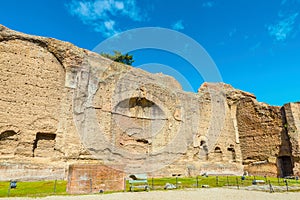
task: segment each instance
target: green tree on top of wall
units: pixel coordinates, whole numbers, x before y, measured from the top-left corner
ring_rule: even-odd
[[[115,50],[113,55],[106,53],[101,53],[101,55],[114,61],[117,62],[123,63],[127,65],[132,65],[133,61],[134,63],[133,56],[128,54],[129,53],[123,54],[120,52]]]

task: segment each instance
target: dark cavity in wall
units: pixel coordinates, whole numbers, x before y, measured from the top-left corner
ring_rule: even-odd
[[[36,135],[36,139],[34,140],[33,149],[33,157],[35,157],[35,153],[36,149],[38,149],[40,147],[39,144],[41,141],[49,141],[46,143],[50,143],[47,146],[43,147],[45,151],[46,150],[49,148],[49,150],[54,149],[54,143],[56,136],[56,134],[52,133],[46,133],[38,132]]]
[[[206,160],[208,160],[208,148],[207,144],[205,140],[201,140],[200,143],[200,148],[202,149],[202,153],[200,154],[204,153],[205,155]]]
[[[15,131],[11,130],[7,130],[1,133],[0,134],[0,155],[13,155],[16,149],[19,142],[18,139],[18,135]]]
[[[293,167],[292,160],[290,156],[280,156],[282,157],[278,157],[278,166],[279,176],[281,177],[285,177],[293,175]]]
[[[2,132],[0,135],[0,141],[3,140],[9,140],[13,139],[13,136],[17,134],[16,132],[11,130],[9,130]]]
[[[280,177],[284,177],[293,175],[294,159],[293,161],[292,152],[292,146],[288,132],[287,121],[286,117],[286,113],[284,107],[281,108],[282,122],[283,128],[281,132],[281,142],[279,152],[279,154],[277,158],[277,166],[278,176]]]
[[[235,162],[236,162],[236,151],[235,153],[234,145],[231,144],[230,147],[227,148],[228,151],[231,152],[232,161]]]

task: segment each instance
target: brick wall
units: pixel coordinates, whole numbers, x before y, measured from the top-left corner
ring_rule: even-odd
[[[69,168],[68,181],[67,188],[67,192],[71,194],[97,193],[101,190],[106,191],[119,191],[124,190],[124,180],[125,174],[121,171],[115,169],[111,166],[102,165],[98,164],[76,164],[74,165],[70,165]]]

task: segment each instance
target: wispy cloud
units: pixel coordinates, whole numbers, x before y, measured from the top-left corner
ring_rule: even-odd
[[[172,29],[179,31],[184,29],[183,20],[179,20],[172,25]]]
[[[206,1],[208,2],[204,2],[202,5],[202,7],[209,8],[213,7],[215,4],[215,2],[213,1]]]
[[[73,16],[77,16],[84,24],[91,25],[95,31],[102,33],[103,36],[107,37],[115,34],[120,31],[118,27],[117,21],[117,17],[127,17],[133,21],[143,21],[145,18],[145,16],[137,5],[135,0],[94,0],[90,1],[82,0],[72,0],[72,2],[66,5],[69,11]]]
[[[235,28],[231,30],[228,34],[228,35],[230,38],[234,36],[237,32],[237,29]]]
[[[287,16],[276,23],[277,24],[269,25],[267,28],[270,36],[271,36],[277,41],[285,41],[295,28],[294,24],[295,24],[297,17],[299,13],[297,12]]]

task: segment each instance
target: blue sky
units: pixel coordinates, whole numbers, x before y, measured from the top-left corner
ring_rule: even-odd
[[[275,105],[281,105],[288,102],[300,101],[300,0],[187,0],[183,1],[177,0],[49,0],[29,0],[25,1],[13,0],[1,1],[0,10],[0,23],[12,29],[30,34],[45,36],[71,42],[80,47],[92,50],[100,43],[111,36],[130,29],[145,27],[161,27],[178,31],[194,39],[206,50],[217,66],[224,81],[236,88],[254,93],[260,101]],[[131,52],[135,57],[134,67],[150,63],[159,63],[158,67],[152,69],[156,72],[161,71],[167,73],[163,66],[169,66],[173,68],[189,81],[192,87],[184,89],[196,91],[204,80],[195,72],[193,66],[184,59],[170,52],[154,49],[144,49]]]

